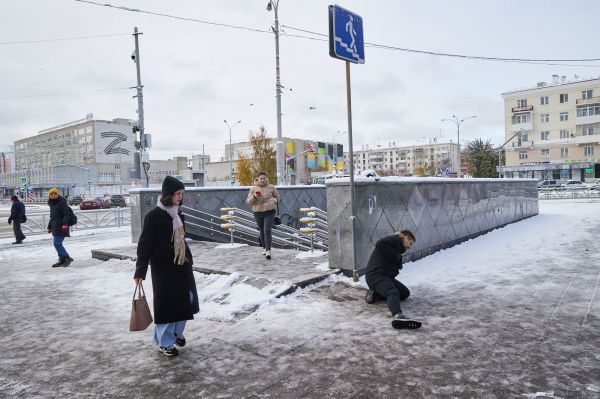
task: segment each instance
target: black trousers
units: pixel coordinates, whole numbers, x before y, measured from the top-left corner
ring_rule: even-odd
[[[261,212],[254,212],[254,217],[259,229],[260,233],[260,240],[261,246],[267,250],[271,251],[272,237],[272,228],[274,219],[276,212],[274,209],[269,211]]]
[[[13,221],[12,223],[13,227],[13,230],[16,241],[21,241],[26,238],[25,237],[22,231],[21,226],[21,224],[22,223]]]
[[[366,281],[369,288],[374,290],[376,294],[387,300],[388,307],[392,315],[403,312],[399,301],[407,299],[410,295],[409,289],[403,284],[397,280],[381,274],[371,274],[366,276]]]

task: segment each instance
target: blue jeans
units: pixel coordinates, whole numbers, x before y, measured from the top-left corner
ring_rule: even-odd
[[[62,236],[56,235],[57,236],[53,236],[53,243],[56,250],[60,259],[63,259],[69,257],[69,255],[63,245],[63,241],[65,237],[66,236]]]
[[[155,324],[154,337],[154,345],[161,347],[170,347],[174,345],[175,341],[178,336],[182,335],[186,325],[186,320],[174,322],[159,324]],[[190,290],[189,294],[190,296],[190,302],[193,303],[193,294]]]

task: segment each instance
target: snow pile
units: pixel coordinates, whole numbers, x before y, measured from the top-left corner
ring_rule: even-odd
[[[300,253],[296,255],[296,259],[305,259],[317,257],[320,257],[327,254],[327,252],[320,250],[315,250],[312,252],[308,251],[304,252],[300,252]]]
[[[268,303],[280,294],[290,288],[291,283],[283,281],[274,281],[258,280],[252,277],[240,275],[238,272],[226,276],[217,274],[205,275],[196,275],[196,279],[200,305],[200,312],[199,317],[213,320],[230,321],[238,317],[246,315],[254,311],[261,306]]]
[[[248,246],[248,244],[234,243],[233,244],[229,243],[228,244],[224,244],[213,247],[216,249],[234,249],[242,247]]]

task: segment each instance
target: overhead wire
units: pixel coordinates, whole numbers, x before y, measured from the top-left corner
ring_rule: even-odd
[[[0,45],[21,44],[37,43],[46,42],[62,41],[77,40],[97,38],[113,37],[117,36],[132,35],[129,33],[117,33],[113,34],[93,35],[88,36],[68,37],[62,38],[46,39],[26,40],[18,41],[0,42]]]
[[[132,88],[128,87],[124,87],[122,88],[100,89],[93,90],[79,91],[66,92],[50,93],[40,94],[26,95],[18,96],[0,97],[0,100],[7,100],[22,99],[40,97],[58,96],[63,95],[83,94],[109,91],[128,90]]]
[[[261,33],[271,33],[271,30],[266,30],[230,24],[224,23],[220,23],[188,17],[183,17],[170,14],[156,12],[122,6],[118,6],[107,3],[102,3],[90,0],[74,0],[78,2],[91,4],[97,6],[112,8],[130,12],[134,12],[151,15],[198,23],[209,25],[229,28],[250,31]]]

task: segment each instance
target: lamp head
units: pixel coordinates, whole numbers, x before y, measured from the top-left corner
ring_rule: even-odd
[[[272,9],[272,3],[270,0],[269,2],[266,9],[268,10],[266,11],[271,11]]]

